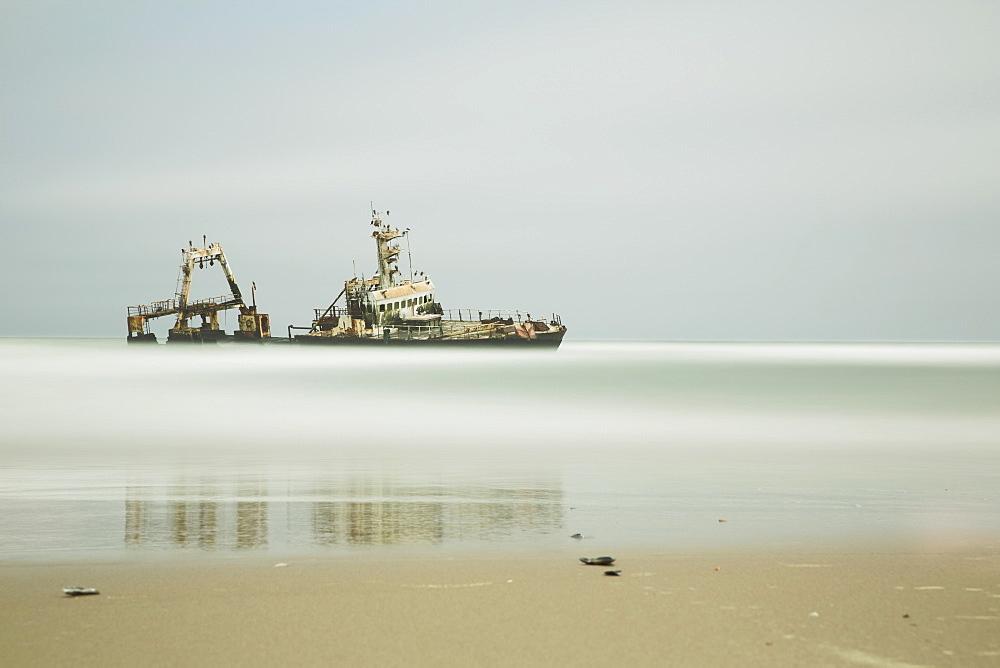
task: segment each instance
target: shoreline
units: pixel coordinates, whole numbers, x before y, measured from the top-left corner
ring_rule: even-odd
[[[710,550],[678,552],[645,548],[607,552],[584,541],[570,548],[501,554],[356,554],[281,561],[273,554],[237,558],[83,563],[1,564],[0,657],[8,665],[330,664],[367,665],[605,665],[626,662],[639,665],[995,665],[1000,657],[1000,550],[993,547],[931,553],[901,546],[844,546],[839,550]],[[614,555],[621,577],[604,576],[606,568],[582,565],[577,556]],[[72,598],[61,595],[62,586],[97,587],[99,596]]]

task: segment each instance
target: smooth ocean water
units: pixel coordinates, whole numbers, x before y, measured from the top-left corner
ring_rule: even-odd
[[[0,558],[6,562],[261,555],[284,557],[377,551],[426,550],[444,552],[566,547],[573,532],[588,535],[580,554],[642,546],[675,551],[733,547],[819,549],[851,544],[886,549],[901,545],[934,551],[1000,544],[1000,346],[989,344],[847,344],[567,343],[557,352],[321,349],[254,345],[127,347],[123,340],[0,340]]]

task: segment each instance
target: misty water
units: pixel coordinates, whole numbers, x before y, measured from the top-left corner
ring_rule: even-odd
[[[1000,544],[1000,346],[989,344],[863,344],[567,343],[557,352],[320,348],[277,345],[126,346],[123,340],[0,339],[0,559],[12,561],[268,555],[278,558],[363,551],[575,549],[604,555],[636,545],[680,552],[706,548],[790,548],[823,550],[849,544],[888,550],[901,545],[934,551]],[[581,546],[568,536],[579,532],[589,537]]]

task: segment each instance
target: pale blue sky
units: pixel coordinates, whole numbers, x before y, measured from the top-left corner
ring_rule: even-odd
[[[753,2],[485,3],[31,2],[0,5],[0,220],[6,257],[0,268],[4,291],[0,335],[125,336],[125,306],[172,297],[180,246],[205,234],[224,245],[240,281],[259,285],[258,301],[281,332],[288,323],[303,325],[338,292],[354,261],[369,275],[375,265],[367,220],[369,199],[412,232],[415,265],[432,275],[445,307],[511,307],[561,313],[574,338],[1000,340],[1000,228],[997,157],[1000,153],[1000,27],[994,2]]]

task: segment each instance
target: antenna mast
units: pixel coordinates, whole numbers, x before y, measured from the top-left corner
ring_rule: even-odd
[[[411,285],[413,282],[413,275],[412,258],[408,233],[410,230],[408,227],[404,233],[407,243],[408,266],[409,268],[409,278]]]

